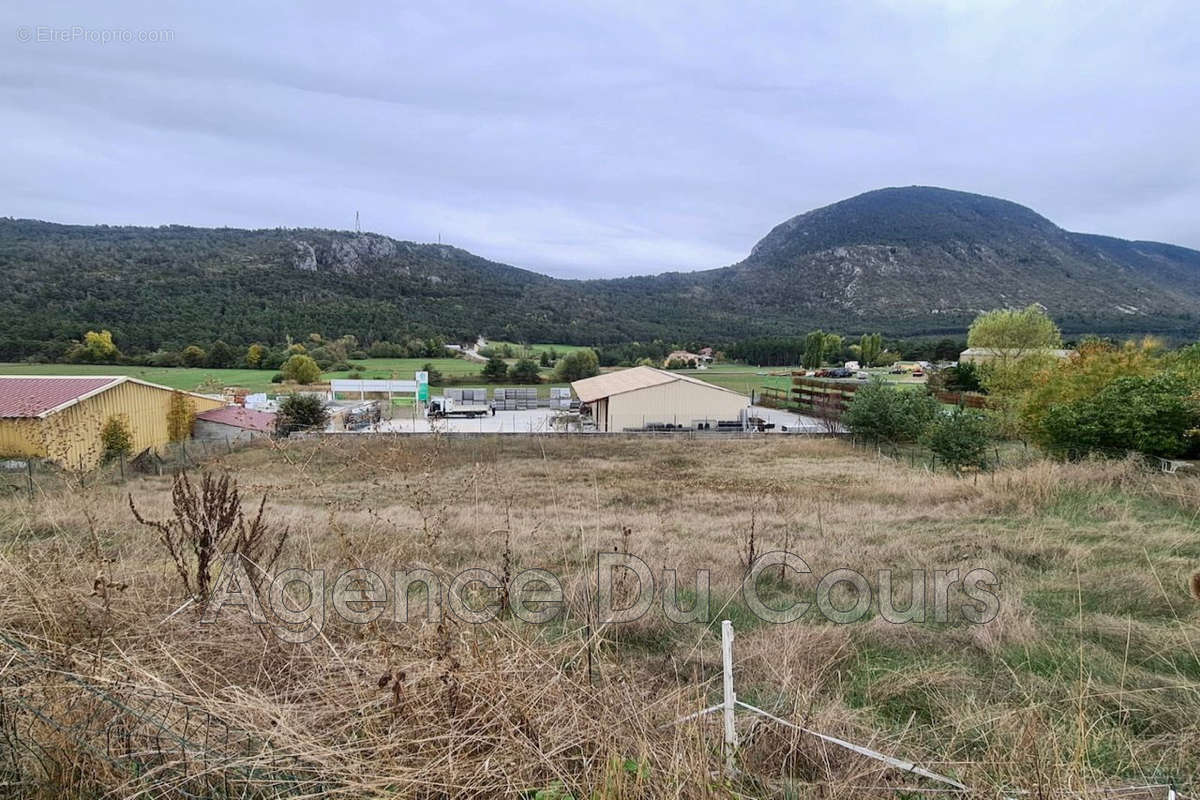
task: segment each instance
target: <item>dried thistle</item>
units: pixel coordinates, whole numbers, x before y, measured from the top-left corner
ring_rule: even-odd
[[[277,533],[263,520],[267,496],[263,496],[254,518],[247,525],[236,483],[227,474],[216,478],[209,473],[203,473],[199,487],[194,486],[184,471],[176,475],[172,487],[172,518],[164,521],[146,520],[138,511],[130,494],[128,498],[132,514],[139,523],[158,531],[161,542],[171,556],[186,593],[203,606],[210,594],[213,566],[226,553],[239,555],[249,566],[247,572],[255,591],[280,554],[288,535],[288,528]]]

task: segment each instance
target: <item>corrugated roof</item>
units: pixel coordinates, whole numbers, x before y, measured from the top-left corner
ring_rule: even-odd
[[[582,402],[591,402],[606,397],[637,389],[646,388],[670,382],[675,378],[670,374],[644,365],[599,375],[572,382],[571,387]]]
[[[639,366],[575,381],[570,385],[582,402],[592,402],[602,398],[677,381],[684,381],[702,386],[706,388],[740,394],[693,377],[645,366]]]
[[[44,418],[87,398],[125,382],[133,383],[169,392],[181,391],[187,396],[219,401],[219,397],[179,390],[127,376],[34,376],[0,375],[0,418]]]
[[[124,377],[103,376],[99,377],[87,376],[0,376],[0,418],[35,418],[44,416],[60,407],[96,393],[124,381]]]
[[[237,428],[262,432],[270,432],[274,430],[276,416],[274,413],[250,409],[239,406],[227,406],[222,408],[212,410],[197,414],[196,419],[226,425]]]

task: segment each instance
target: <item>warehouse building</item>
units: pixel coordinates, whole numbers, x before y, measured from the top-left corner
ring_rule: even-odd
[[[104,456],[99,434],[105,424],[114,417],[124,417],[132,437],[132,450],[134,454],[169,443],[168,415],[173,389],[124,376],[107,377],[53,376],[0,376],[0,457],[31,457],[47,459],[66,467],[86,469],[96,466]],[[201,412],[223,407],[223,400],[193,393],[184,393],[195,412]]]
[[[276,413],[251,409],[236,405],[206,411],[196,415],[192,437],[197,440],[223,442],[228,444],[246,442],[254,439],[268,437],[275,431]]]
[[[664,427],[696,429],[716,429],[719,422],[740,421],[749,403],[748,398],[741,394],[685,375],[645,366],[641,366],[600,375],[573,382],[571,387],[579,398],[590,410],[598,431],[611,432]]]
[[[972,363],[978,365],[996,362],[1005,363],[1032,356],[1043,357],[1047,356],[1059,359],[1069,358],[1075,351],[1068,349],[1030,348],[1022,349],[982,348],[976,347],[962,351],[959,357],[959,363]]]

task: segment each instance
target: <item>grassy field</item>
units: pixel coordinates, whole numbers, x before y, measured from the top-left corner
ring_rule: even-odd
[[[790,389],[792,385],[791,372],[802,371],[803,367],[757,367],[741,364],[720,363],[703,370],[682,370],[681,372],[711,383],[748,395],[753,391],[758,392],[765,387],[784,389]],[[886,369],[877,369],[868,370],[872,376],[878,376],[889,382],[904,386],[916,386],[923,385],[923,381],[906,376],[890,375]]]
[[[495,341],[489,341],[488,345],[493,348],[500,348],[506,345],[510,346],[518,357],[527,352],[531,353],[533,358],[539,358],[542,352],[554,351],[560,356],[572,352],[589,348],[582,346],[578,346],[558,344],[538,343],[525,345],[513,342]]]
[[[673,725],[671,721],[721,700],[720,618],[734,620],[737,697],[789,721],[885,752],[961,780],[982,796],[1103,797],[1102,789],[1170,781],[1187,794],[1200,778],[1200,602],[1189,595],[1188,579],[1200,569],[1200,480],[1142,472],[1132,461],[1067,465],[1039,461],[975,479],[958,479],[863,455],[837,441],[780,437],[741,440],[531,437],[433,438],[357,437],[263,444],[210,463],[238,480],[247,507],[265,496],[268,525],[289,535],[274,568],[324,569],[328,585],[347,568],[426,568],[447,577],[471,566],[510,576],[535,566],[552,571],[564,583],[565,614],[552,623],[427,621],[419,596],[408,621],[346,622],[329,610],[319,637],[285,644],[230,605],[213,625],[202,623],[158,534],[132,519],[129,496],[146,518],[167,519],[172,509],[170,477],[137,477],[122,485],[44,486],[37,500],[0,498],[0,632],[30,652],[1,650],[7,714],[27,745],[4,775],[29,787],[27,796],[134,795],[155,779],[203,795],[194,776],[205,772],[232,780],[221,796],[274,796],[279,791],[347,796],[706,797],[916,797],[882,787],[934,785],[781,726],[739,714],[738,775],[722,778],[719,717]],[[804,557],[813,574],[766,572],[757,585],[771,608],[813,598],[817,576],[841,567],[855,569],[878,590],[881,570],[892,569],[900,610],[914,595],[933,605],[937,589],[911,590],[917,571],[989,569],[997,576],[998,615],[981,625],[964,618],[961,585],[949,591],[951,615],[900,624],[882,618],[879,591],[859,621],[834,625],[811,608],[798,622],[771,625],[754,614],[739,590],[750,551],[787,550]],[[676,568],[681,587],[695,587],[696,569],[710,570],[710,621],[671,622],[658,604],[636,621],[610,625],[596,618],[596,556],[616,551],[637,555],[656,574]],[[255,747],[224,748],[202,765],[197,720],[217,719]],[[619,576],[616,608],[634,602],[632,585]],[[475,584],[470,606],[481,609],[493,594]],[[853,605],[852,594],[834,592],[838,607]],[[149,708],[150,723],[127,710]]]
[[[0,374],[17,375],[126,375],[169,387],[190,391],[218,392],[224,387],[242,387],[254,392],[267,392],[279,388],[270,382],[274,371],[241,369],[176,368],[160,368],[105,365],[0,363]]]
[[[225,387],[241,387],[253,392],[277,392],[281,386],[270,382],[275,371],[239,369],[173,368],[128,367],[101,365],[0,363],[0,374],[27,375],[128,375],[161,385],[192,391],[218,392]],[[365,359],[351,363],[364,367],[362,378],[412,380],[416,371],[430,363],[445,375],[456,377],[478,376],[483,365],[461,359],[445,358],[441,359]],[[322,374],[322,381],[349,377],[349,371],[335,371]],[[543,374],[550,377],[552,371],[543,369]],[[481,380],[478,385],[485,385]]]
[[[0,374],[31,375],[128,375],[162,385],[191,391],[218,392],[225,387],[240,387],[253,392],[274,392],[280,390],[279,384],[271,384],[272,370],[125,367],[102,365],[0,363]],[[739,364],[717,364],[706,370],[684,370],[680,372],[750,396],[752,390],[758,393],[765,385],[788,389],[791,385],[791,371],[799,367],[762,368]],[[429,359],[359,359],[351,364],[363,367],[362,378],[411,380],[416,371],[429,363],[448,377],[463,378],[479,376],[482,364],[455,358]],[[552,382],[553,369],[542,368],[544,395],[550,385],[567,385]],[[322,374],[323,381],[349,377],[349,371],[334,371]],[[535,348],[557,348],[561,354],[573,347],[555,345],[531,345]],[[881,373],[887,379],[902,383],[906,380]],[[481,380],[472,385],[487,385]],[[508,386],[517,384],[495,384],[495,386]],[[468,385],[460,381],[456,385]],[[909,378],[908,383],[917,384]]]

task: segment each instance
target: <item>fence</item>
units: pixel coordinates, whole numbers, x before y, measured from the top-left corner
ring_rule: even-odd
[[[796,410],[806,413],[831,413],[839,415],[844,412],[858,390],[866,384],[859,382],[848,382],[807,377],[802,373],[793,373],[791,392],[774,387],[764,387],[760,393],[765,405]],[[988,398],[982,394],[963,392],[937,391],[932,394],[941,404],[976,409],[988,408]]]
[[[230,454],[251,444],[253,440],[224,439],[220,440],[192,440],[145,451],[133,458],[121,455],[89,470],[65,470],[56,463],[46,459],[28,457],[0,460],[0,497],[25,495],[33,501],[38,494],[59,489],[66,483],[81,485],[122,484],[140,474],[168,475],[196,467],[213,458]]]
[[[737,764],[739,743],[736,712],[744,711],[781,726],[818,739],[828,744],[850,751],[864,758],[879,762],[904,775],[921,777],[935,786],[880,786],[875,788],[891,796],[906,796],[926,794],[945,795],[980,795],[997,796],[1003,800],[1014,800],[1014,796],[1029,796],[1030,792],[1022,790],[1006,792],[972,789],[959,780],[933,771],[912,762],[808,728],[778,716],[738,698],[734,679],[734,630],[730,619],[721,622],[722,644],[722,702],[667,723],[669,727],[720,712],[723,729],[723,751],[726,775],[732,778],[739,773]],[[1134,786],[1105,787],[1068,794],[1072,799],[1096,796],[1131,798],[1162,798],[1166,800],[1186,800],[1170,783],[1153,783]],[[1038,791],[1038,797],[1048,796]]]

